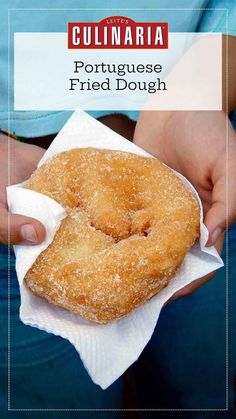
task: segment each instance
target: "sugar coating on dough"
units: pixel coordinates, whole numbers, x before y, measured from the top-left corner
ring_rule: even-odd
[[[102,323],[106,323],[127,315],[166,286],[181,264],[186,254],[199,236],[199,206],[195,199],[182,182],[171,170],[156,159],[137,156],[131,153],[90,148],[81,148],[63,152],[50,159],[35,171],[27,183],[26,187],[44,194],[59,202],[66,210],[67,214],[49,247],[41,253],[26,275],[25,280],[29,288],[36,294],[54,304],[79,314],[87,319]]]

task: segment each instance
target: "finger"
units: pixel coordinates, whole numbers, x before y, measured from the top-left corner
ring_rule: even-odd
[[[175,293],[166,303],[166,304],[179,298],[184,297],[191,294],[198,288],[213,278],[215,274],[215,272],[213,272],[209,274],[192,282],[191,283]]]
[[[8,213],[7,208],[1,206],[0,211],[0,217],[1,221],[0,226],[0,242],[7,244],[28,244],[32,245],[41,243],[45,239],[46,235],[46,231],[44,226],[38,220],[28,217],[16,214],[12,214]]]
[[[221,156],[216,162],[212,175],[212,182],[213,186],[212,197],[212,205],[207,213],[204,221],[209,231],[209,236],[208,245],[214,245],[217,239],[225,228],[236,219],[236,164],[235,166],[236,158],[236,135],[231,125],[228,126],[228,137],[226,141],[226,147]]]
[[[220,177],[215,184],[213,188],[212,204],[205,216],[204,222],[209,232],[208,246],[214,245],[220,236],[225,230],[228,224],[234,221],[235,217],[236,203],[236,193],[235,184],[231,186],[231,182],[235,182],[235,177],[233,177],[233,173],[231,173],[231,178],[228,187],[228,196],[227,193],[227,184],[225,176]]]
[[[207,246],[211,246],[214,245],[219,237],[224,231],[226,227],[227,212],[226,203],[226,180],[225,176],[221,176],[215,184],[213,188],[212,199],[212,203],[210,207],[206,213],[204,220],[204,222],[209,232],[209,236]]]
[[[197,279],[178,291],[174,294],[173,295],[166,303],[167,304],[172,301],[178,298],[186,296],[192,293],[198,288],[213,278],[216,272],[214,271],[205,276],[201,278]],[[223,246],[224,240],[224,234],[222,234],[218,239],[215,245],[216,248],[219,254],[221,254]]]

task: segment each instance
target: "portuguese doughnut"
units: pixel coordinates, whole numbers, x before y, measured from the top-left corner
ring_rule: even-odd
[[[154,158],[141,157],[131,153],[91,148],[69,150],[58,154],[49,160],[34,172],[25,187],[51,197],[66,209],[68,215],[62,222],[51,244],[38,257],[25,276],[25,281],[32,292],[54,304],[79,314],[86,319],[102,323],[106,323],[127,315],[166,286],[182,263],[186,254],[199,236],[199,206],[195,199],[173,171]]]

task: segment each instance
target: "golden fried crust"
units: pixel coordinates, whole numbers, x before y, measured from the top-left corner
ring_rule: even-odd
[[[38,256],[36,261],[27,273],[25,279],[28,286],[36,294],[54,304],[79,314],[86,319],[106,323],[126,315],[166,286],[181,264],[186,254],[199,235],[199,207],[195,199],[173,172],[156,159],[142,157],[126,152],[85,148],[71,150],[58,154],[43,165],[31,176],[26,187],[49,196],[65,207],[67,214],[55,236],[52,244]]]

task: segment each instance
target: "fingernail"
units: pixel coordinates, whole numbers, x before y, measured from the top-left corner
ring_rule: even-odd
[[[218,227],[213,231],[211,240],[214,245],[215,243],[219,237],[223,232],[223,229],[219,227]]]
[[[33,226],[29,224],[26,224],[21,227],[21,236],[24,241],[32,242],[33,243],[37,243],[38,241],[37,237],[36,232]]]

